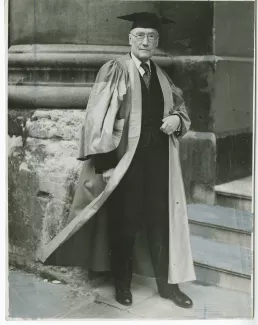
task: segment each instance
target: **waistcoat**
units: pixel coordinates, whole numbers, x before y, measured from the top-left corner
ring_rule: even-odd
[[[141,82],[142,104],[142,116],[141,133],[138,146],[142,147],[153,146],[168,145],[168,136],[161,131],[160,132],[160,128],[163,123],[162,121],[163,117],[164,107],[164,100],[162,90],[158,78],[155,66],[151,60],[151,77],[149,89],[147,87],[142,77],[139,72]]]

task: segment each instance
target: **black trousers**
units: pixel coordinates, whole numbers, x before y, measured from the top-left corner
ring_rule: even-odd
[[[169,226],[168,197],[169,159],[167,141],[157,143],[150,140],[147,145],[139,143],[131,165],[118,186],[112,194],[108,201],[109,234],[111,253],[111,268],[116,282],[125,287],[130,287],[132,275],[132,261],[133,249],[137,233],[141,227],[145,227],[147,234],[148,244],[156,279],[157,280],[161,279],[167,283],[168,271],[168,254],[169,250],[168,246]]]

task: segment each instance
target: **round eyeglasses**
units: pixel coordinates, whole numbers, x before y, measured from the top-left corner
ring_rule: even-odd
[[[144,40],[145,36],[147,36],[148,41],[152,41],[151,42],[156,40],[158,37],[158,35],[154,33],[144,34],[146,33],[135,33],[137,34],[129,33],[134,36],[135,36],[137,40],[142,41]]]

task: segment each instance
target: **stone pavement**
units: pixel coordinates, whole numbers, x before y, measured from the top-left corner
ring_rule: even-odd
[[[132,285],[133,301],[133,306],[127,307],[120,305],[114,300],[112,284],[107,281],[94,287],[90,290],[83,289],[83,287],[76,288],[66,284],[55,284],[37,276],[17,269],[9,271],[9,319],[19,318],[24,319],[74,319],[99,318],[106,319],[110,318],[129,319],[205,319],[232,318],[251,318],[252,312],[252,301],[251,296],[245,293],[218,288],[211,286],[206,286],[195,283],[185,283],[180,286],[194,301],[194,307],[190,310],[177,307],[173,302],[162,298],[158,295],[155,283],[149,280],[147,285],[140,277],[135,277]]]

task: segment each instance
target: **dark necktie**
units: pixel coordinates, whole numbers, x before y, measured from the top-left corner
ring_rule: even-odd
[[[146,63],[141,63],[141,67],[143,68],[145,72],[143,76],[144,81],[148,89],[149,89],[151,75],[149,67],[150,66]]]

